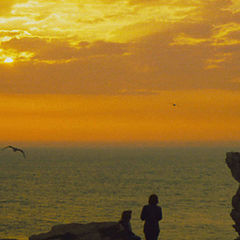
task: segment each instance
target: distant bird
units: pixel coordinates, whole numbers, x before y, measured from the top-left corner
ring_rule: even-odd
[[[25,152],[21,149],[11,146],[7,146],[1,149],[4,150],[8,148],[10,148],[15,152],[19,151],[20,152],[22,153],[24,158],[26,158]]]

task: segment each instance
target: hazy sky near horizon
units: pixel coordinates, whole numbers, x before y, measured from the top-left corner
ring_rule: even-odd
[[[68,141],[107,142],[212,141],[238,141],[240,130],[239,98],[240,86],[240,1],[235,0],[73,0],[0,0],[0,122],[1,141]],[[176,103],[176,107],[171,106]]]

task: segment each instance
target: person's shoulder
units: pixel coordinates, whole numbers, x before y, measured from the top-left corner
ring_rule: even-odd
[[[147,211],[147,210],[149,206],[148,205],[144,205],[142,208],[142,211]]]
[[[162,210],[162,207],[157,205],[156,207],[160,210]]]
[[[162,210],[161,206],[157,205],[150,205],[151,208],[160,210],[161,208]]]

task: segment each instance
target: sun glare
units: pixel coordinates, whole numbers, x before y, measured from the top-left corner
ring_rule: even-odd
[[[9,57],[7,57],[4,61],[4,63],[12,63],[13,61],[13,59]]]

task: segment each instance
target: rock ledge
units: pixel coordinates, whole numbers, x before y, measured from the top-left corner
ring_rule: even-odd
[[[238,234],[238,238],[237,236],[236,240],[240,240],[240,187],[238,187],[238,189],[236,193],[232,198],[232,206],[233,208],[230,214],[230,215],[235,223],[233,226],[233,227],[236,231]],[[239,184],[240,182],[240,153],[238,152],[228,152],[226,155],[226,163],[230,169],[233,177]]]
[[[75,223],[65,224],[53,226],[51,230],[49,232],[36,235],[32,235],[29,239],[30,240],[126,240],[129,238],[128,237],[122,226],[119,223],[115,222],[93,222],[91,223],[85,224]]]

